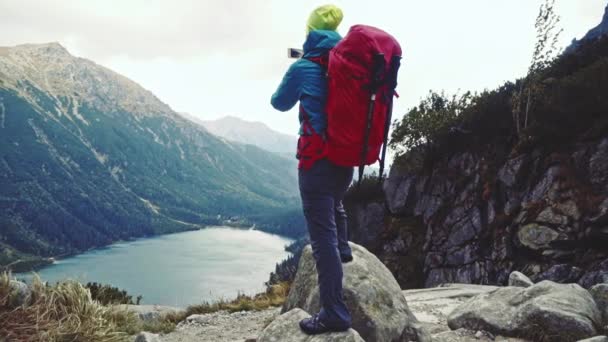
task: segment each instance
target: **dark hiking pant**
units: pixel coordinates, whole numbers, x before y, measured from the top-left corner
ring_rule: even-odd
[[[309,231],[313,253],[317,267],[321,306],[320,318],[323,323],[331,327],[339,328],[351,325],[351,317],[343,299],[342,279],[343,273],[340,254],[351,256],[351,250],[348,243],[346,216],[342,203],[343,197],[353,178],[353,168],[338,166],[325,159],[317,161],[309,170],[299,169],[299,184],[304,213]]]

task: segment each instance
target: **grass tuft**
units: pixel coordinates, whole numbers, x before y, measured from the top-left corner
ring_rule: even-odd
[[[252,296],[240,294],[234,300],[221,300],[188,307],[186,311],[179,313],[169,313],[159,320],[152,322],[141,322],[136,314],[117,305],[104,305],[99,301],[92,298],[90,289],[75,281],[64,281],[51,286],[42,282],[36,275],[30,285],[31,293],[27,302],[18,306],[10,284],[12,279],[10,273],[0,273],[0,341],[39,341],[58,342],[69,341],[114,342],[129,341],[133,335],[141,331],[156,333],[169,333],[175,330],[177,324],[193,314],[205,314],[221,311],[235,312],[240,311],[258,311],[282,305],[289,292],[290,284],[285,282],[267,287],[265,292]]]
[[[3,272],[0,276],[0,337],[10,341],[76,341],[109,342],[127,341],[131,334],[137,332],[138,322],[136,315],[124,309],[120,309],[115,306],[103,306],[99,302],[92,300],[90,291],[78,282],[72,281],[65,281],[52,286],[45,284],[36,276],[33,280],[30,288],[32,292],[28,302],[17,307],[11,299],[11,275]]]
[[[265,292],[252,296],[248,296],[243,294],[239,294],[236,299],[230,300],[221,300],[214,302],[207,302],[197,305],[189,306],[184,312],[173,314],[169,314],[164,318],[168,321],[177,323],[186,319],[188,316],[196,314],[206,314],[221,311],[235,312],[242,311],[261,311],[273,307],[277,307],[283,305],[289,292],[290,287],[290,283],[286,282],[282,282],[277,284],[269,286]]]

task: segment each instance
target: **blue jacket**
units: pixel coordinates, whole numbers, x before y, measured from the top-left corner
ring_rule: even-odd
[[[324,134],[327,126],[327,119],[325,108],[327,93],[327,82],[325,72],[321,66],[316,63],[306,59],[310,57],[317,57],[326,53],[331,49],[341,40],[341,36],[335,31],[315,30],[309,33],[303,46],[304,54],[304,58],[299,59],[290,66],[276,92],[272,95],[271,103],[274,108],[281,111],[287,111],[293,108],[299,100],[305,112],[309,117],[310,123],[317,133]],[[300,111],[300,124],[304,120]],[[302,128],[299,133],[302,134]]]

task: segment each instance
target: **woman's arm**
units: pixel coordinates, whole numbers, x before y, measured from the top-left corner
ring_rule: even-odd
[[[291,65],[282,80],[278,88],[271,98],[271,105],[276,109],[283,112],[292,109],[296,104],[300,98],[302,91],[302,85],[303,83],[301,70],[302,66],[302,60],[298,60]]]

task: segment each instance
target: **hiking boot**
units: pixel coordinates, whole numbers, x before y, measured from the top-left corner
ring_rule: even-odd
[[[340,258],[342,263],[348,263],[354,260],[352,254],[340,254]]]
[[[313,335],[320,334],[328,332],[336,332],[345,331],[349,329],[349,327],[335,328],[329,327],[320,321],[319,314],[314,315],[304,319],[299,322],[299,325],[302,331],[309,335]]]

